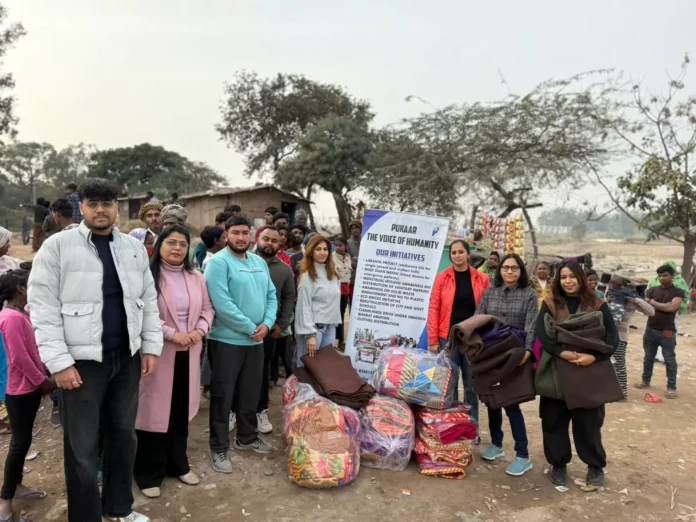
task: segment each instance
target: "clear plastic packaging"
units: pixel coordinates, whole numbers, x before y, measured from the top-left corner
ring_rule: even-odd
[[[293,400],[295,396],[296,388],[299,382],[296,376],[293,375],[286,379],[282,387],[282,394],[283,404],[285,405],[289,404]]]
[[[469,416],[470,407],[465,404],[456,404],[452,407],[442,410],[423,407],[415,409],[416,431],[416,439],[414,451],[417,455],[420,473],[424,475],[435,476],[446,478],[463,479],[466,475],[465,469],[473,462],[473,456],[471,452],[472,440],[477,436],[478,428]]]
[[[360,419],[356,411],[339,405],[317,395],[310,386],[299,383],[295,389],[295,398],[285,407],[284,438],[287,444],[287,466],[289,479],[298,485],[309,488],[328,488],[340,486],[350,483],[357,477],[360,467],[360,443],[359,439]]]
[[[360,410],[361,427],[360,436],[361,463],[366,467],[399,471],[404,470],[408,465],[415,442],[415,422],[413,414],[410,408],[405,402],[395,398],[385,396],[375,395],[369,402],[366,407]]]
[[[451,366],[448,355],[443,352],[438,354],[433,354],[423,350],[393,347],[384,350],[378,359],[373,377],[373,385],[379,394],[399,398],[410,404],[425,406],[437,409],[449,408],[454,400],[454,392],[458,375]]]
[[[449,444],[459,440],[467,440],[471,441],[475,439],[478,433],[478,427],[469,416],[470,406],[463,403],[458,403],[449,408],[442,410],[437,410],[429,408],[417,408],[415,413],[418,424],[418,433],[437,440],[440,444]]]

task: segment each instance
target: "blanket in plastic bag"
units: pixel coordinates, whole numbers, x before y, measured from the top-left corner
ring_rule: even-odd
[[[291,481],[301,486],[309,488],[327,488],[340,486],[352,482],[358,475],[360,464],[360,445],[359,440],[360,420],[357,412],[349,408],[341,406],[319,396],[308,385],[298,384],[294,400],[285,407],[284,438],[287,442],[288,476]]]
[[[296,376],[293,375],[286,379],[282,387],[282,394],[283,404],[286,405],[293,401],[295,397],[296,389],[299,382]]]
[[[448,408],[453,403],[457,375],[453,371],[449,361],[449,357],[443,352],[439,354],[432,354],[424,350],[390,347],[383,351],[378,359],[373,377],[373,385],[380,394],[395,397],[403,400],[410,404],[426,406],[438,409]]]
[[[419,432],[428,437],[435,439],[442,444],[448,444],[460,440],[474,440],[478,433],[478,428],[469,415],[470,409],[469,405],[462,403],[458,403],[449,408],[442,410],[438,410],[430,408],[417,408],[416,415],[418,422]]]
[[[405,469],[409,463],[415,440],[415,430],[414,417],[410,408],[405,402],[395,398],[385,396],[375,395],[370,400],[367,406],[360,410],[361,426],[360,435],[361,461],[364,466],[375,468],[401,471]]]
[[[452,407],[442,410],[422,407],[415,409],[416,431],[416,439],[414,451],[417,455],[420,473],[424,475],[437,476],[445,478],[462,479],[466,476],[465,468],[473,462],[473,456],[471,452],[472,440],[476,437],[478,429],[469,416],[470,407],[465,404],[456,404]]]

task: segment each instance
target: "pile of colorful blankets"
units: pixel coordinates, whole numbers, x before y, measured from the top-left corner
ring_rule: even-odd
[[[359,410],[367,405],[369,401],[375,393],[375,389],[361,378],[351,364],[350,358],[339,354],[336,350],[328,348],[317,351],[313,358],[306,355],[301,358],[305,368],[297,368],[294,374],[299,382],[311,385],[319,395],[328,399],[337,404]]]
[[[367,467],[400,471],[405,469],[409,463],[415,440],[415,429],[414,416],[409,406],[404,402],[398,399],[379,395],[375,395],[370,401],[367,406],[360,411],[361,424],[360,437],[360,447],[362,464]]]
[[[373,384],[378,393],[401,399],[410,404],[440,409],[448,408],[454,402],[454,392],[458,375],[453,370],[448,357],[444,352],[439,354],[432,354],[423,350],[391,347],[383,351],[379,357],[373,377]]]
[[[524,365],[519,366],[526,354],[525,341],[525,333],[493,316],[483,314],[474,316],[454,326],[451,331],[451,342],[454,349],[458,349],[465,354],[472,367],[475,390],[479,397],[489,408],[496,409],[534,400],[536,396],[534,384],[534,371],[532,357]]]
[[[469,416],[470,407],[465,404],[456,404],[450,408],[443,410],[437,410],[429,408],[415,408],[416,430],[416,441],[414,450],[416,454],[420,473],[424,475],[435,476],[452,479],[463,479],[466,475],[465,468],[471,464],[473,460],[471,449],[472,442],[476,437],[478,431],[476,425]]]
[[[296,396],[285,408],[284,437],[287,444],[287,466],[289,479],[298,485],[309,488],[327,488],[340,486],[350,483],[357,477],[360,467],[360,418],[353,409],[338,405],[329,400],[319,396],[306,385],[298,384],[296,388]]]

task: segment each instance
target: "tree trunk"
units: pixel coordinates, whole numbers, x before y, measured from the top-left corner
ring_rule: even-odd
[[[307,199],[309,202],[307,211],[310,225],[312,232],[317,230],[313,213],[311,202],[311,198],[313,186],[309,185],[311,186],[307,187],[305,199]]]
[[[352,210],[349,203],[343,195],[339,193],[332,193],[335,203],[342,234],[345,237],[349,237],[349,226],[352,219]]]
[[[538,260],[538,246],[536,232],[531,218],[525,206],[523,206],[522,209],[523,214],[528,225],[530,230],[530,235],[532,240],[533,254],[534,260]]]
[[[477,214],[479,207],[479,205],[475,204],[472,209],[472,211],[469,224],[469,231],[473,234],[474,229],[476,225],[476,220]]]
[[[693,264],[693,260],[694,254],[696,250],[696,236],[689,234],[685,236],[684,246],[682,266],[682,275],[689,285],[691,282],[691,272]]]

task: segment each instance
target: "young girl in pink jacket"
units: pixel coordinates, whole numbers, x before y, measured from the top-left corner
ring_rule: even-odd
[[[47,370],[41,361],[32,326],[28,316],[24,310],[27,304],[27,284],[29,272],[22,270],[11,270],[0,277],[0,333],[4,341],[8,365],[8,378],[6,394],[6,403],[12,434],[4,469],[4,481],[0,495],[0,522],[12,522],[12,499],[37,500],[45,498],[46,492],[27,487],[22,484],[24,462],[32,442],[32,432],[35,420],[43,395],[52,392],[55,388],[55,384],[47,375]]]

